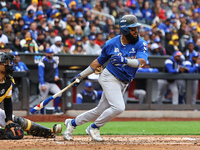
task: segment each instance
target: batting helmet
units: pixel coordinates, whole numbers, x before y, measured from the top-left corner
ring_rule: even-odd
[[[133,15],[126,15],[122,17],[119,22],[120,32],[125,35],[128,35],[130,32],[129,28],[132,27],[137,27],[141,25],[139,22],[138,24],[137,17]]]

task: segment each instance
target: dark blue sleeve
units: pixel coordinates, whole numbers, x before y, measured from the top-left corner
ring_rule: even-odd
[[[23,66],[26,71],[29,71],[28,67],[25,65],[26,64],[22,62]]]
[[[148,55],[147,50],[148,52],[148,45],[146,41],[142,40],[141,40],[138,45],[137,50],[137,60],[138,58],[142,58],[146,61],[147,61]]]
[[[97,59],[98,63],[101,65],[102,65],[107,62],[110,57],[109,54],[109,50],[108,43],[106,43],[103,48],[101,54]]]
[[[44,78],[44,67],[40,62],[38,66],[39,82],[42,84],[44,84],[45,83]]]
[[[176,69],[173,69],[173,64],[166,64],[166,68],[169,73],[177,73],[180,72]]]
[[[97,91],[97,98],[100,99],[103,92],[104,91]]]
[[[187,71],[190,73],[194,73],[198,68],[195,64],[193,67],[190,65],[186,65],[185,68],[186,66],[189,70]]]
[[[76,103],[78,104],[82,104],[82,98],[78,97],[77,98]]]

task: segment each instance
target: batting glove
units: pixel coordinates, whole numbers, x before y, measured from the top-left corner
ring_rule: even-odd
[[[78,86],[79,84],[82,80],[83,79],[81,75],[80,74],[80,73],[74,77],[70,80],[71,83],[74,82],[77,78],[81,81],[78,83],[74,83],[73,87],[74,86]]]
[[[121,64],[127,64],[127,58],[124,57],[120,55],[113,55],[110,59],[111,63],[116,66],[117,66]]]

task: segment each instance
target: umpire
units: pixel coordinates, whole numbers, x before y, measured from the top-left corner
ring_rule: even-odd
[[[49,49],[46,49],[46,54],[45,52],[46,57],[38,64],[39,82],[39,89],[41,101],[42,101],[48,98],[48,95],[50,91],[53,94],[59,93],[60,89],[56,83],[59,79],[58,65],[54,59],[53,58],[54,54],[52,49],[51,48],[47,48]],[[56,98],[55,99],[55,105],[54,114],[59,115],[63,114],[58,108],[59,104],[61,100],[61,95],[60,95]]]

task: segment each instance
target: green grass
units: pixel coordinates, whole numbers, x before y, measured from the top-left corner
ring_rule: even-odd
[[[196,121],[161,121],[163,122],[151,121],[148,122],[144,121],[139,121],[135,122],[108,122],[105,126],[100,129],[101,134],[104,135],[200,135],[200,122]],[[92,123],[87,123],[85,124],[77,127],[73,134],[76,135],[86,135],[85,129]],[[52,123],[46,122],[38,122],[38,123],[47,127],[52,127],[55,123],[60,124],[61,124],[63,128],[62,133],[66,128],[63,122],[50,122]]]

